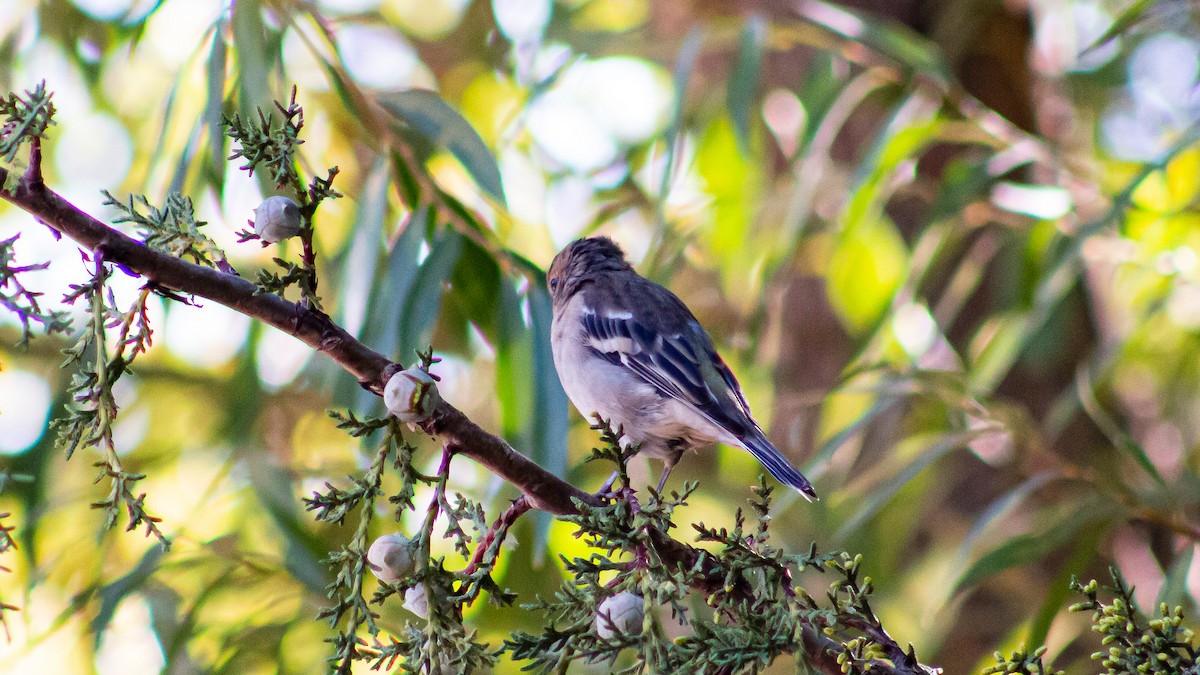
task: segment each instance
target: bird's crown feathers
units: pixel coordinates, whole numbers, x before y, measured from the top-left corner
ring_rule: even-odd
[[[626,260],[623,252],[617,244],[608,237],[599,236],[575,240],[567,245],[553,260],[547,274],[547,278],[551,293],[553,298],[565,298],[571,296],[586,277],[597,273],[629,271],[633,269]]]

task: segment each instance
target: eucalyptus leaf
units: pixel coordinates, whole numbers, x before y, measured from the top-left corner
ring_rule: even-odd
[[[463,166],[481,188],[502,205],[506,205],[504,190],[498,164],[482,138],[466,119],[434,92],[420,89],[380,95],[379,102],[383,108],[423,136],[434,145],[448,150]]]
[[[560,477],[565,477],[567,469],[567,454],[566,449],[568,410],[566,397],[559,380],[550,348],[550,334],[552,314],[550,297],[543,283],[538,283],[531,288],[529,296],[531,322],[534,394],[530,452],[531,458],[544,468]],[[539,512],[535,533],[535,561],[540,561],[546,550],[551,522],[550,513]]]
[[[1077,575],[1079,570],[1088,569],[1093,560],[1099,556],[1101,542],[1107,534],[1101,527],[1084,531],[1074,542],[1072,552],[1059,565],[1059,573],[1047,589],[1041,605],[1030,626],[1026,639],[1026,644],[1045,644],[1050,629],[1056,617],[1061,613],[1063,606],[1067,605],[1072,593],[1069,582]]]
[[[1110,516],[1111,508],[1091,500],[1035,532],[1014,536],[986,552],[952,584],[955,593],[1003,571],[1027,564],[1031,561],[1038,560],[1070,542],[1080,533],[1092,528],[1105,529],[1101,526]]]
[[[451,276],[451,287],[453,300],[465,317],[481,331],[486,338],[494,343],[497,337],[498,307],[500,288],[502,284],[501,272],[495,258],[486,250],[471,240],[464,238],[459,256]]]
[[[423,350],[430,344],[433,328],[438,317],[446,284],[450,278],[463,246],[464,237],[450,229],[441,229],[432,239],[428,256],[421,263],[405,298],[399,324],[396,328],[401,335],[399,344],[401,359],[409,359],[419,350]]]
[[[97,614],[90,624],[94,645],[98,647],[121,602],[131,594],[139,591],[159,568],[164,554],[163,547],[153,545],[142,557],[136,566],[131,571],[99,589],[100,606]]]
[[[206,77],[207,99],[202,117],[208,136],[212,172],[218,186],[222,185],[225,172],[225,136],[223,124],[223,117],[228,51],[224,37],[227,20],[221,18],[213,31],[212,43],[206,66]]]
[[[262,15],[263,7],[257,3],[239,2],[233,5],[232,18],[232,29],[233,43],[238,65],[238,95],[239,112],[247,119],[255,119],[257,107],[268,112],[274,110],[272,103],[273,97],[268,74],[276,63],[270,49],[272,39]]]
[[[739,148],[744,154],[748,154],[750,150],[751,125],[757,108],[758,100],[756,95],[768,27],[764,17],[756,14],[747,18],[740,37],[738,54],[730,76],[727,91],[727,104],[736,134]]]
[[[360,338],[364,343],[395,361],[402,361],[399,351],[401,319],[407,297],[416,277],[419,256],[424,239],[430,210],[423,208],[412,213],[393,244],[382,267],[377,269],[370,290],[371,300],[368,304]],[[364,390],[349,378],[340,373],[338,381],[343,386],[335,387],[334,403],[368,415],[368,410],[377,412],[383,410],[380,398]]]
[[[688,85],[705,37],[703,29],[697,27],[690,30],[679,52],[673,73],[674,93],[674,105],[670,123],[664,133],[665,159],[663,173],[661,177],[656,201],[661,219],[662,205],[665,204],[674,174],[681,133],[683,129],[683,118]]]
[[[917,476],[951,451],[965,447],[972,439],[984,433],[975,429],[947,434],[932,434],[906,439],[904,443],[926,445],[925,449],[920,451],[891,477],[877,485],[872,485],[865,493],[861,499],[855,500],[860,504],[851,516],[845,520],[833,538],[838,541],[843,541],[865,524],[907,484]]]
[[[865,45],[913,72],[948,83],[953,76],[937,45],[903,25],[863,12],[854,11],[845,7],[816,0],[807,0],[798,6],[799,13],[806,19],[823,28],[852,42]]]
[[[1188,579],[1194,557],[1195,543],[1184,545],[1178,553],[1175,560],[1166,571],[1165,577],[1155,602],[1155,609],[1163,603],[1170,608],[1185,604],[1189,596]]]
[[[355,224],[350,241],[341,259],[341,271],[340,298],[337,315],[340,325],[356,338],[363,330],[371,299],[379,289],[375,288],[376,274],[381,259],[383,222],[388,218],[388,198],[391,176],[386,159],[380,156],[372,166],[365,180],[354,219]]]

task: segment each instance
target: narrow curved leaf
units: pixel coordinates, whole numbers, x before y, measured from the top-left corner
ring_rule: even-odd
[[[416,350],[424,349],[429,345],[433,328],[440,311],[445,283],[449,280],[462,249],[463,236],[447,228],[437,233],[430,243],[430,251],[418,270],[403,305],[403,310],[396,328],[401,335],[399,347],[401,360],[411,359]]]
[[[506,204],[500,171],[495,159],[482,138],[466,119],[434,92],[426,90],[410,90],[402,92],[382,95],[378,100],[381,106],[437,147],[445,148],[462,164],[479,186],[501,204]]]
[[[145,554],[134,569],[99,590],[100,607],[96,616],[90,624],[90,629],[94,637],[94,645],[98,647],[103,639],[106,630],[121,603],[129,594],[137,592],[159,568],[164,552],[161,546],[153,546]]]
[[[371,289],[371,301],[368,305],[360,337],[365,344],[394,360],[400,360],[399,345],[400,332],[396,327],[400,324],[405,302],[416,276],[419,256],[429,217],[429,208],[424,208],[414,211],[389,251],[384,265],[374,276]],[[335,386],[334,403],[367,414],[367,410],[382,410],[382,402],[378,397],[364,390],[339,370],[336,375],[339,386]]]
[[[351,241],[341,261],[340,301],[338,305],[338,321],[351,335],[358,336],[363,328],[370,302],[376,289],[372,288],[380,260],[383,239],[382,227],[388,213],[388,195],[391,175],[385,158],[380,157],[376,160],[364,182],[362,193],[355,216]]]
[[[1088,528],[1106,529],[1100,524],[1109,518],[1111,507],[1098,504],[1092,501],[1038,531],[1016,536],[984,554],[960,576],[953,586],[955,593],[982,580],[1009,569],[1030,563],[1064,546],[1078,534]]]
[[[928,77],[936,78],[944,82],[950,81],[951,73],[936,44],[902,25],[881,19],[864,12],[855,12],[848,9],[818,0],[807,0],[798,4],[798,11],[803,18],[838,36],[866,46],[891,59],[898,64]]]
[[[1025,644],[1045,644],[1051,626],[1071,597],[1070,580],[1081,570],[1087,569],[1092,561],[1099,555],[1101,541],[1108,533],[1102,528],[1092,528],[1082,532],[1073,545],[1073,550],[1067,558],[1059,564],[1059,573],[1047,589],[1038,612],[1030,626]]]
[[[1157,6],[1170,3],[1160,3],[1156,0],[1134,0],[1120,15],[1116,17],[1111,26],[1098,38],[1080,52],[1081,56],[1097,50],[1113,40],[1128,32],[1135,26],[1145,20],[1147,14]]]
[[[666,202],[677,160],[680,136],[683,126],[683,115],[688,85],[704,39],[704,31],[697,26],[689,32],[680,50],[676,65],[673,72],[674,92],[674,108],[671,121],[664,134],[665,150],[665,167],[660,182],[656,203],[659,210],[659,221],[662,219],[661,208]]]
[[[226,24],[226,19],[220,19],[213,32],[212,44],[206,68],[207,86],[207,99],[203,114],[203,120],[208,132],[210,151],[210,159],[214,178],[220,186],[225,174],[225,136],[222,124],[228,51],[224,37]]]
[[[1185,545],[1167,571],[1161,588],[1155,602],[1156,608],[1164,603],[1170,608],[1183,604],[1188,596],[1188,578],[1194,556],[1195,544]]]
[[[468,321],[475,325],[487,339],[495,343],[497,336],[501,271],[494,257],[482,247],[469,239],[464,238],[459,256],[451,277],[452,299]]]
[[[748,18],[742,30],[737,57],[729,79],[727,91],[727,105],[737,138],[739,150],[744,154],[750,154],[750,144],[751,126],[757,102],[756,94],[767,31],[766,20],[760,15],[754,15]]]
[[[1130,456],[1161,487],[1166,487],[1166,483],[1143,448],[1103,407],[1096,397],[1091,375],[1086,365],[1076,370],[1076,389],[1082,409],[1092,421],[1105,435],[1113,445]]]
[[[256,117],[256,107],[268,111],[273,110],[269,73],[276,63],[269,46],[274,41],[263,18],[263,9],[259,3],[238,2],[233,4],[232,23],[232,34],[238,69],[239,96],[238,101],[240,113],[251,120]]]
[[[906,439],[905,443],[921,443],[926,439],[939,439],[932,442],[913,459],[889,479],[869,488],[866,495],[860,500],[861,505],[850,518],[845,521],[834,537],[836,541],[843,541],[867,522],[907,484],[926,469],[954,449],[966,446],[973,439],[991,430],[967,430],[956,433],[929,435]]]
[[[550,347],[550,334],[552,318],[551,302],[542,278],[533,285],[529,294],[532,343],[532,378],[535,385],[530,434],[530,457],[544,468],[560,477],[565,477],[567,469],[566,443],[568,424],[567,399],[557,374]],[[547,548],[551,518],[549,513],[539,512],[536,521],[534,556],[537,563],[541,561]]]

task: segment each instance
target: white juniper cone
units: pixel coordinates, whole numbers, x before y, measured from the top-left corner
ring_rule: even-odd
[[[643,598],[636,594],[628,592],[622,592],[608,598],[601,602],[597,609],[594,625],[597,636],[605,640],[614,638],[619,635],[641,634],[644,615],[644,605]],[[609,620],[605,620],[606,615]]]
[[[298,235],[301,230],[301,217],[299,207],[294,201],[287,197],[281,196],[272,196],[263,201],[255,210],[254,228],[255,232],[263,241],[274,243]]]
[[[404,598],[403,607],[419,617],[427,620],[430,615],[430,610],[425,588],[424,584],[418,583],[412,587],[405,591]]]
[[[435,380],[426,372],[419,368],[410,368],[397,373],[390,378],[384,389],[384,402],[390,413],[401,421],[410,424],[421,422],[429,418],[440,400],[440,396],[435,385]]]
[[[413,555],[412,541],[400,533],[382,535],[374,541],[369,548],[367,555],[369,566],[377,578],[387,583],[395,583],[400,579],[414,572],[416,568],[416,562]]]

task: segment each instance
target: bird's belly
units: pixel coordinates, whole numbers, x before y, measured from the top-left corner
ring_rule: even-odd
[[[565,392],[575,407],[589,420],[593,412],[609,422],[615,430],[621,426],[626,440],[641,444],[641,451],[649,456],[664,457],[672,454],[672,446],[681,445],[691,447],[707,445],[717,440],[729,442],[731,438],[686,404],[662,395],[651,385],[626,368],[609,362],[578,341],[567,338],[553,341],[553,357]]]
[[[616,366],[596,356],[585,348],[580,348],[577,354],[569,353],[577,350],[567,349],[555,351],[555,361],[564,390],[575,407],[584,415],[589,417],[594,413],[611,422],[614,428],[621,424],[629,436],[640,435],[638,422],[660,405],[659,397],[654,389],[622,367]]]

